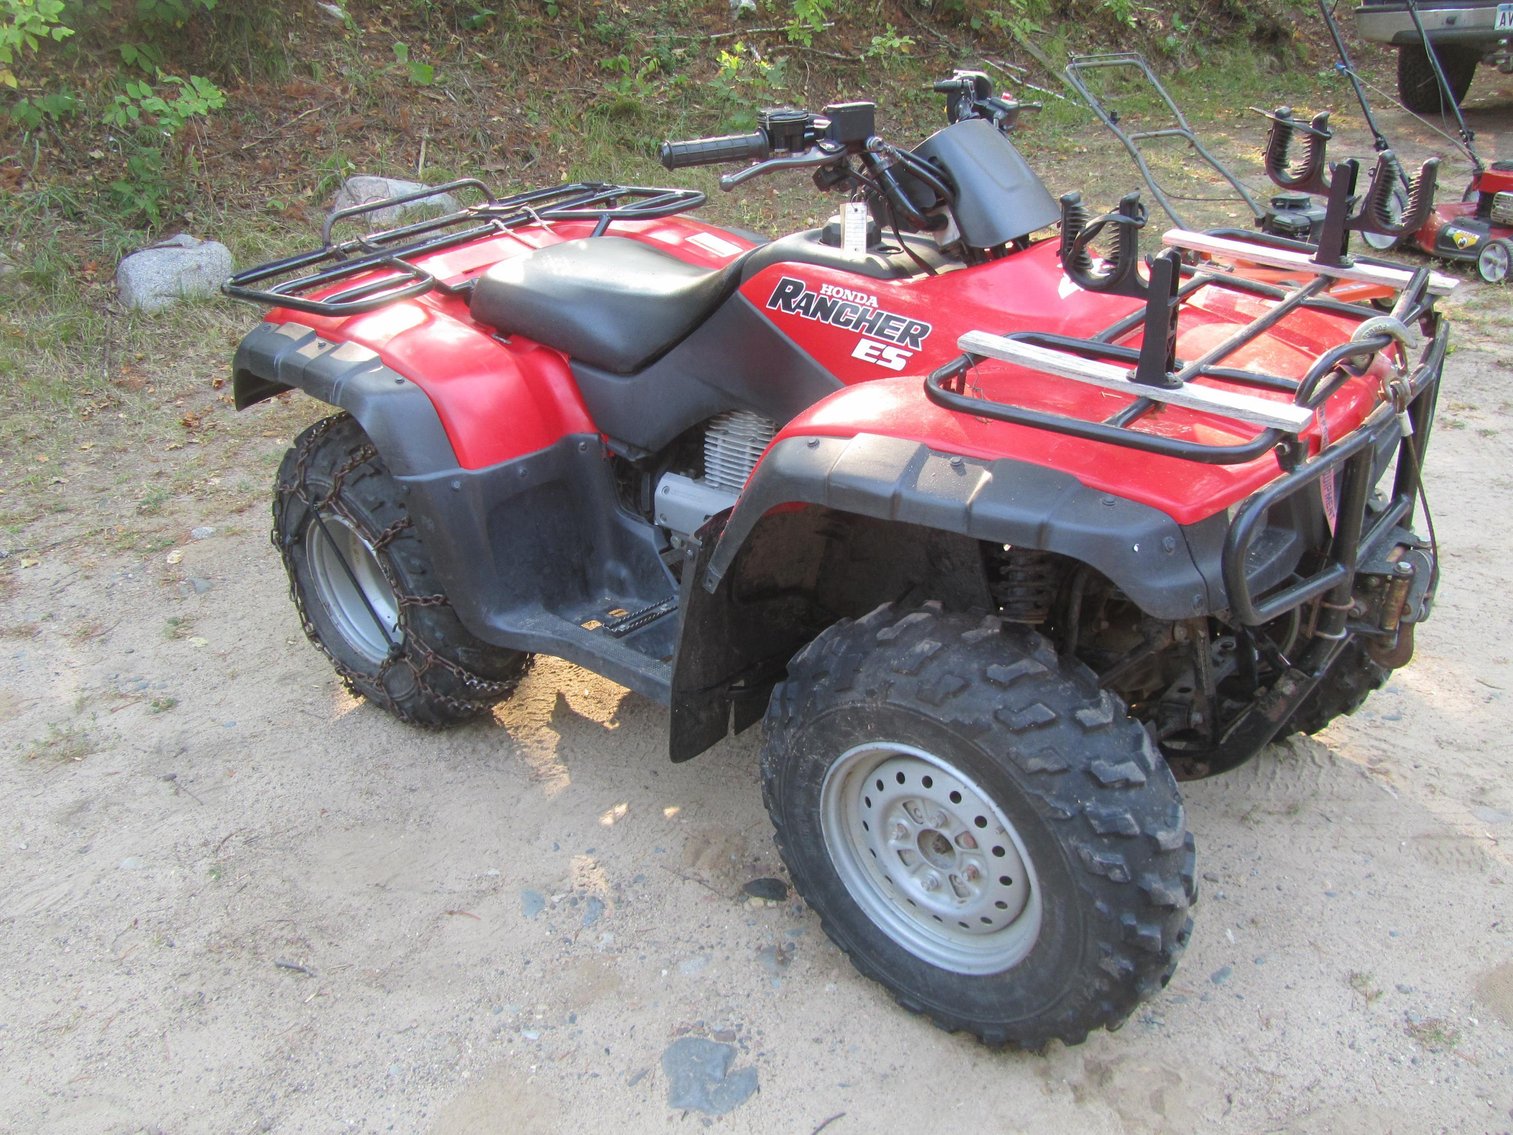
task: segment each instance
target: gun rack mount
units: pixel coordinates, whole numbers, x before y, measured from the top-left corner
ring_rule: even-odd
[[[1296,467],[1307,453],[1298,437],[1314,423],[1317,410],[1346,382],[1365,373],[1380,352],[1395,351],[1396,380],[1384,386],[1383,402],[1391,402],[1404,437],[1413,432],[1404,410],[1433,379],[1445,340],[1433,312],[1434,299],[1455,287],[1455,280],[1423,268],[1413,271],[1371,260],[1334,264],[1307,249],[1278,247],[1278,242],[1222,237],[1177,229],[1162,235],[1167,251],[1151,259],[1144,306],[1086,339],[1031,331],[1000,335],[978,330],[965,333],[957,343],[964,353],[924,379],[928,398],[957,412],[1208,464],[1241,464],[1275,450],[1284,469]],[[1094,421],[982,396],[968,384],[969,371],[987,359],[1129,395],[1131,400],[1110,417]],[[1353,335],[1318,355],[1300,378],[1226,365],[1228,359],[1302,307],[1356,319]],[[1195,359],[1177,358],[1177,326],[1182,306],[1204,289],[1217,286],[1276,301],[1268,310]],[[1162,405],[1216,415],[1257,429],[1249,440],[1231,444],[1212,444],[1133,428]],[[1337,280],[1365,283],[1397,293],[1392,312],[1330,296],[1329,289]],[[1216,259],[1285,269],[1304,281],[1285,288],[1221,267]],[[1416,326],[1427,334],[1416,362],[1408,357]],[[1140,328],[1140,348],[1116,342]],[[1195,265],[1183,263],[1183,252],[1209,256]]]

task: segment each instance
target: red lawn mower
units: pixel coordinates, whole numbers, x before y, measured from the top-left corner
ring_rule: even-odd
[[[1414,248],[1443,259],[1473,262],[1483,282],[1503,283],[1513,268],[1513,161],[1501,160],[1486,166],[1475,148],[1473,132],[1468,128],[1457,99],[1413,0],[1406,0],[1406,9],[1413,22],[1440,93],[1440,105],[1455,114],[1459,138],[1437,131],[1460,147],[1472,163],[1472,177],[1460,201],[1436,204],[1416,227],[1401,237],[1386,235],[1365,238],[1370,246],[1380,251],[1398,246]],[[1320,0],[1320,8],[1339,56],[1336,69],[1348,78],[1372,134],[1377,153],[1391,156],[1392,151],[1371,110],[1360,75],[1356,74],[1328,0]],[[1402,210],[1411,189],[1406,178],[1397,171],[1398,188],[1393,195],[1393,208]]]

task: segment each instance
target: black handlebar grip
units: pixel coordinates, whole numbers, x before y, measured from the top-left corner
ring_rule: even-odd
[[[659,152],[659,159],[664,168],[671,170],[696,166],[765,159],[769,156],[769,144],[765,134],[759,130],[749,134],[712,137],[685,141],[667,141],[662,143]]]

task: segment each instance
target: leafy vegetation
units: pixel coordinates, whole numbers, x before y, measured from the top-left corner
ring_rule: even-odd
[[[669,177],[653,160],[659,139],[748,130],[762,106],[876,97],[889,135],[918,139],[940,124],[940,105],[928,82],[958,65],[986,69],[1013,92],[1020,77],[1057,91],[1054,63],[1068,50],[1133,45],[1162,60],[1182,99],[1228,100],[1233,109],[1269,97],[1249,90],[1277,86],[1275,68],[1298,56],[1290,31],[1266,37],[1303,0],[1186,0],[1162,10],[1120,0],[765,0],[736,17],[728,0],[518,0],[334,0],[264,5],[221,0],[0,0],[0,448],[64,460],[80,438],[113,434],[124,451],[143,441],[186,454],[222,421],[224,360],[249,314],[215,302],[152,317],[115,310],[111,278],[120,256],[160,235],[185,229],[222,240],[243,265],[309,246],[339,183],[359,171],[430,181],[475,174],[504,192],[567,179],[600,178],[713,185],[706,170]],[[1022,89],[1048,108],[1026,122],[1025,143],[1060,192],[1071,177],[1113,176],[1074,158],[1094,124],[1077,104]],[[715,221],[768,231],[821,220],[831,205],[795,177],[743,195],[713,195],[707,212]],[[1239,40],[1244,46],[1221,84],[1177,72]],[[0,457],[0,477],[46,488],[60,474],[57,464],[9,465]],[[133,482],[122,486],[123,498],[155,505]],[[61,445],[47,440],[70,428],[78,437]]]

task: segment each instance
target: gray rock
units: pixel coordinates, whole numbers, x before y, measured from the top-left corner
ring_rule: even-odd
[[[529,919],[534,918],[544,910],[546,903],[545,897],[539,892],[532,890],[522,890],[521,895],[521,912],[524,917]]]
[[[230,251],[219,242],[199,240],[186,234],[181,234],[129,255],[119,263],[115,280],[122,302],[130,309],[153,312],[168,308],[184,300],[216,294],[222,282],[233,272],[233,261]]]
[[[192,540],[203,540],[211,537],[215,535],[218,530],[213,526],[200,526],[192,529],[190,535]]]
[[[333,210],[340,210],[367,203],[386,200],[423,190],[427,187],[422,183],[365,175],[350,177],[342,186],[333,202]],[[440,192],[402,205],[379,208],[353,222],[357,224],[366,223],[373,226],[391,225],[409,214],[425,210],[438,209],[444,212],[456,211],[459,207],[456,199],[449,194]]]
[[[1228,965],[1224,965],[1212,973],[1209,979],[1213,984],[1218,985],[1223,984],[1228,981],[1232,974],[1232,967]]]
[[[145,866],[145,862],[142,858],[135,856],[129,856],[122,860],[119,865],[120,869],[136,871],[141,869]]]
[[[758,1089],[758,1074],[754,1066],[730,1071],[736,1051],[732,1045],[716,1043],[702,1038],[681,1037],[664,1051],[661,1061],[668,1083],[668,1106],[677,1109],[691,1108],[716,1116],[726,1114],[747,1100]]]
[[[765,946],[758,949],[757,956],[760,965],[776,983],[791,965],[797,946],[791,942]]]
[[[582,925],[585,929],[597,923],[605,911],[605,905],[602,899],[595,896],[590,896],[585,903],[585,909],[582,918]]]
[[[788,888],[786,883],[777,878],[765,877],[751,880],[742,886],[742,892],[749,896],[767,901],[780,902],[786,899],[788,895]]]

